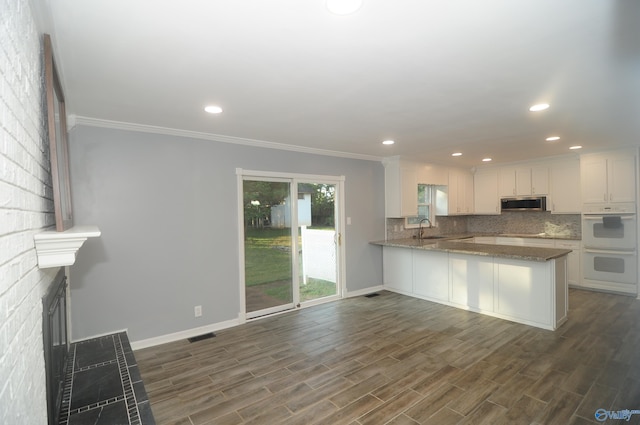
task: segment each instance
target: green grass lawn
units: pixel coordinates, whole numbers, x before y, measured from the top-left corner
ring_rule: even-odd
[[[253,286],[280,281],[291,282],[292,277],[291,262],[291,246],[290,229],[277,229],[265,228],[261,229],[245,228],[245,286]],[[300,285],[300,296],[302,301],[336,294],[336,285],[332,282],[317,279],[309,278],[306,285]],[[284,301],[290,301],[290,287],[288,283],[268,289],[266,293]]]
[[[290,229],[270,229],[272,228],[259,229],[247,228],[245,231],[245,282],[246,286],[252,286],[275,281],[286,280],[291,280],[292,273],[291,268],[291,256],[290,252],[291,246]]]

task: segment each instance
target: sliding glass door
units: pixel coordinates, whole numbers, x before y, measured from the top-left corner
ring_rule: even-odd
[[[312,182],[299,182],[297,186],[298,196],[298,239],[300,243],[300,255],[298,279],[298,287],[300,295],[300,303],[306,303],[338,294],[338,247],[340,235],[336,230],[336,185],[332,184]]]
[[[296,249],[291,219],[291,182],[283,181],[245,179],[243,185],[244,217],[244,251],[245,301],[247,316],[249,318],[294,308],[293,284],[295,271],[293,267]]]
[[[328,180],[301,180],[294,178],[246,176],[242,176],[242,185],[244,276],[244,298],[246,318],[253,318],[328,300],[340,296],[340,254],[341,234],[339,230],[339,204],[340,182]]]

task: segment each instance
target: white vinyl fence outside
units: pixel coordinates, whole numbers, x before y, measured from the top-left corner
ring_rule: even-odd
[[[306,284],[308,278],[313,278],[320,279],[335,283],[337,282],[336,276],[337,272],[335,234],[335,230],[325,230],[307,229],[306,225],[301,227],[302,250],[303,283]]]

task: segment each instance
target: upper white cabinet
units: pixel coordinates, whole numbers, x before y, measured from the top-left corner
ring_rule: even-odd
[[[547,200],[547,206],[552,213],[565,214],[571,213],[578,215],[581,211],[580,187],[580,161],[576,158],[552,164],[550,168],[550,199]]]
[[[423,184],[445,186],[448,184],[448,169],[445,167],[433,164],[418,164],[418,171],[417,178],[419,184]]]
[[[449,170],[448,189],[448,215],[460,215],[473,213],[474,186],[473,179],[473,175],[468,171],[461,169],[451,168]]]
[[[629,150],[592,154],[581,155],[580,163],[582,192],[582,203],[589,204],[630,203],[636,201],[635,170],[635,151]]]
[[[499,170],[499,197],[526,196],[534,196],[545,195],[549,193],[549,177],[548,168],[543,166],[533,167],[524,166],[515,168],[511,167],[503,168]]]
[[[385,217],[400,217],[413,216],[417,214],[418,206],[417,190],[419,165],[418,164],[400,160],[399,158],[393,158],[383,163],[385,167]]]
[[[548,167],[544,166],[539,166],[537,167],[532,167],[530,171],[531,180],[530,194],[534,196],[540,196],[549,194],[549,171]]]
[[[500,214],[500,203],[498,191],[498,173],[497,169],[477,171],[473,178],[474,184],[474,214]]]

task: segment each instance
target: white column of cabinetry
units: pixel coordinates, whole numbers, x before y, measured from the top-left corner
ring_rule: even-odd
[[[449,170],[448,193],[448,215],[465,214],[469,214],[474,212],[474,186],[473,175],[468,171],[461,169],[451,168]]]
[[[393,159],[383,162],[385,169],[385,217],[402,217],[417,215],[417,195],[418,173],[418,164]]]
[[[582,204],[634,203],[636,199],[635,172],[635,151],[618,151],[614,152],[582,155],[580,162],[582,193]]]
[[[550,197],[547,201],[547,206],[552,213],[563,214],[578,214],[581,212],[580,185],[580,163],[578,157],[564,161],[553,163],[550,168]]]
[[[498,171],[495,169],[478,171],[474,176],[474,214],[500,214],[500,200],[498,192]]]

